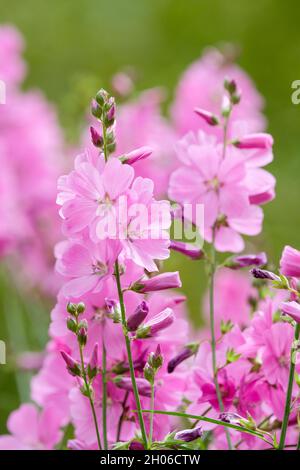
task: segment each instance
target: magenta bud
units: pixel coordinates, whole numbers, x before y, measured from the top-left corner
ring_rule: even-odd
[[[99,353],[99,348],[98,343],[96,343],[93,350],[89,364],[90,368],[93,369],[98,367]]]
[[[174,251],[181,253],[186,256],[192,259],[193,260],[199,260],[203,258],[204,257],[204,253],[201,249],[194,245],[188,243],[177,241],[171,241],[169,248],[173,250]]]
[[[117,387],[125,390],[131,392],[133,392],[133,390],[131,378],[127,377],[119,376],[114,378],[114,380],[113,380]],[[150,397],[151,395],[151,387],[149,383],[146,379],[142,378],[136,378],[136,382],[139,393],[143,396]]]
[[[190,442],[195,440],[201,437],[203,433],[202,428],[201,426],[197,426],[197,427],[190,429],[183,430],[175,434],[174,439],[186,442]]]
[[[101,119],[102,115],[102,110],[98,103],[97,103],[93,98],[91,106],[91,111],[92,115],[98,119]]]
[[[145,450],[145,449],[142,443],[138,441],[131,441],[128,448],[130,450]]]
[[[65,362],[67,367],[68,372],[73,376],[80,376],[81,374],[79,363],[75,360],[67,353],[64,351],[60,351],[61,355]]]
[[[138,281],[133,285],[131,289],[139,293],[146,293],[155,291],[159,291],[172,288],[177,288],[182,286],[181,281],[178,272],[167,272],[152,277],[147,279]]]
[[[140,305],[139,304],[135,311],[131,316],[130,315],[127,321],[127,327],[129,331],[136,331],[136,330],[139,326],[145,319],[149,312],[149,307],[147,302],[143,300]]]
[[[109,110],[108,108],[107,116],[107,120],[109,123],[113,122],[115,118],[116,110],[115,99],[112,97],[111,97],[108,102]]]
[[[150,147],[145,146],[136,149],[120,158],[122,162],[127,164],[132,165],[139,161],[143,160],[147,158],[151,155],[153,151]]]
[[[155,372],[163,365],[163,358],[160,345],[159,343],[158,345],[155,352],[156,353],[150,353],[148,361],[149,365],[153,368]]]
[[[261,253],[244,255],[234,257],[228,260],[224,263],[224,266],[229,268],[232,269],[236,269],[253,266],[262,266],[267,264],[267,258],[266,253],[262,252]]]
[[[78,330],[77,336],[79,344],[82,346],[85,346],[87,341],[87,329],[83,326],[81,326]]]
[[[195,108],[194,111],[197,115],[203,119],[206,123],[212,126],[215,126],[219,124],[219,120],[218,119],[215,115],[210,112],[200,108]]]
[[[95,147],[102,147],[103,143],[103,139],[102,138],[95,128],[92,126],[91,125],[90,130],[91,138],[92,142]]]
[[[290,302],[283,302],[280,306],[281,309],[284,315],[289,315],[292,319],[298,323],[300,323],[300,305],[296,301],[292,301]]]
[[[219,420],[222,421],[226,423],[239,425],[241,424],[241,420],[244,420],[244,418],[236,413],[228,412],[224,412],[219,415]]]
[[[140,339],[150,337],[155,335],[164,329],[170,326],[174,321],[174,314],[172,309],[167,308],[151,318],[149,321],[138,328],[136,333],[136,337]]]
[[[280,277],[270,271],[257,268],[254,268],[250,271],[253,277],[259,279],[265,279],[275,281],[279,281],[280,283]]]
[[[174,358],[169,361],[167,369],[168,373],[172,373],[178,365],[192,356],[197,354],[199,347],[199,343],[193,343],[186,345],[179,354],[177,354]]]
[[[233,142],[233,144],[237,147],[241,149],[264,149],[266,150],[272,148],[273,144],[273,138],[270,134],[264,133],[258,133],[254,134],[250,134],[243,137]]]

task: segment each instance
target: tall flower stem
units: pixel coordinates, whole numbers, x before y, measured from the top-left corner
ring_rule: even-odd
[[[280,440],[278,449],[284,449],[286,436],[288,425],[290,413],[292,392],[294,379],[295,369],[295,354],[297,350],[297,343],[299,338],[300,332],[300,325],[298,322],[295,327],[294,340],[291,348],[290,359],[290,367],[288,385],[286,396],[285,408],[284,415],[282,423]]]
[[[224,412],[224,407],[221,393],[218,381],[218,372],[216,356],[216,345],[215,330],[214,307],[214,288],[216,268],[216,254],[214,244],[214,236],[213,236],[211,252],[211,258],[209,282],[209,292],[210,314],[210,325],[211,339],[212,359],[212,363],[213,375],[219,407],[221,412]],[[232,450],[232,445],[230,435],[228,430],[226,428],[225,432],[229,450]]]
[[[153,429],[154,415],[152,412],[150,415],[150,422],[149,441],[149,449],[151,449],[153,437]],[[154,387],[154,383],[155,382],[151,383],[151,390],[150,409],[153,410],[154,410],[154,397],[155,391]]]
[[[115,274],[118,292],[119,301],[120,305],[123,330],[125,340],[128,359],[133,390],[136,403],[139,422],[143,441],[146,450],[148,446],[147,441],[147,437],[142,411],[140,399],[136,381],[131,348],[130,339],[128,333],[126,322],[126,314],[123,293],[121,285],[119,265],[118,260],[116,260],[115,265]]]
[[[88,382],[86,373],[85,368],[83,356],[83,349],[81,345],[79,345],[81,363],[82,377],[84,381],[86,393],[89,400],[92,412],[95,427],[97,439],[99,450],[102,450],[102,448],[100,436],[97,419],[94,403],[93,398],[91,392],[90,386]]]
[[[102,341],[102,398],[102,416],[103,436],[104,450],[108,450],[107,429],[107,365],[106,350],[103,338]]]

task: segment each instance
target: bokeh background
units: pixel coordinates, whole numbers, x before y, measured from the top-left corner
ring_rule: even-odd
[[[40,88],[57,107],[61,123],[70,142],[76,142],[86,104],[97,89],[108,84],[112,75],[127,66],[131,66],[137,71],[137,90],[157,86],[165,86],[168,91],[166,109],[180,75],[189,63],[198,58],[206,46],[229,42],[238,46],[240,50],[238,62],[251,76],[266,101],[265,113],[268,120],[268,129],[275,137],[275,160],[270,169],[277,178],[277,198],[265,210],[264,233],[254,241],[256,248],[266,250],[271,261],[277,265],[282,247],[288,243],[300,248],[299,212],[300,190],[298,174],[300,153],[300,105],[293,105],[291,99],[291,83],[300,77],[300,41],[299,20],[300,6],[298,0],[261,0],[255,3],[244,0],[185,0],[53,0],[49,2],[34,0],[23,2],[16,0],[0,0],[0,22],[15,24],[26,39],[25,58],[28,64],[28,74],[24,88]],[[16,287],[6,271],[1,269],[0,304],[0,339],[6,340],[9,358],[24,350],[41,350],[47,341],[47,329],[51,304],[36,294],[25,294]],[[21,402],[28,399],[30,374],[16,371],[8,359],[8,364],[0,367],[0,432],[4,431],[8,413]],[[206,287],[201,265],[188,262],[178,255],[168,262],[168,267],[181,270],[184,290],[188,297],[191,319],[197,328],[201,323],[201,297]]]

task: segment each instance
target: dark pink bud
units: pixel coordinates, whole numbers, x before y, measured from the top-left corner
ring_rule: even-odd
[[[172,373],[178,365],[192,356],[197,354],[199,347],[199,343],[192,343],[190,344],[189,344],[185,347],[182,350],[179,354],[169,361],[167,371],[168,369],[168,373]]]
[[[93,369],[97,368],[98,367],[99,355],[99,348],[98,343],[96,343],[93,350],[89,364],[90,368]]]
[[[264,270],[258,268],[254,268],[250,271],[254,278],[261,279],[266,279],[274,281],[280,281],[280,277],[270,271]]]
[[[177,241],[171,241],[170,246],[169,248],[182,254],[194,260],[198,260],[203,258],[204,257],[204,253],[201,249],[194,245],[183,242]]]
[[[215,126],[219,124],[219,120],[218,119],[215,115],[210,112],[200,108],[195,108],[194,111],[197,115],[203,119],[206,123],[212,126]]]
[[[173,288],[181,287],[181,281],[178,272],[166,272],[168,273],[163,273],[152,277],[148,279],[138,281],[132,286],[132,290],[141,293],[145,293]]]
[[[224,412],[219,415],[219,420],[230,424],[240,425],[241,424],[241,420],[244,420],[244,418],[238,414],[236,413],[228,412]]]
[[[93,126],[91,126],[90,129],[91,138],[92,142],[95,147],[102,147],[103,143],[103,139]]]
[[[273,144],[273,138],[270,134],[264,133],[258,133],[254,134],[250,134],[243,137],[233,142],[235,146],[241,149],[268,149],[272,148]]]
[[[136,382],[139,393],[143,396],[150,397],[151,395],[151,387],[147,380],[143,378],[136,378]],[[131,378],[127,377],[115,377],[114,382],[118,388],[120,388],[130,392],[133,391]]]
[[[253,266],[262,266],[267,264],[267,258],[266,253],[262,252],[263,253],[253,254],[243,255],[234,257],[225,262],[224,265],[225,266],[232,269],[236,269]]]
[[[66,364],[68,372],[73,376],[80,376],[81,374],[79,363],[75,360],[67,353],[64,351],[60,351],[61,354]]]
[[[296,301],[292,301],[290,302],[283,302],[280,306],[281,309],[284,315],[289,315],[292,319],[298,323],[300,323],[300,305]]]
[[[128,319],[127,322],[127,326],[129,331],[135,331],[144,320],[149,312],[149,307],[147,302],[146,301],[142,301],[140,305],[139,304],[135,311]]]
[[[145,146],[134,150],[132,152],[128,153],[123,157],[121,158],[122,162],[131,165],[135,164],[137,162],[145,159],[151,155],[153,151],[150,147]]]
[[[142,443],[138,441],[134,441],[130,442],[129,446],[129,450],[145,450],[145,449]]]
[[[140,338],[145,338],[150,337],[155,335],[162,330],[170,326],[174,321],[174,314],[172,309],[168,308],[154,316],[146,323],[139,327],[136,333],[136,337],[142,339]]]
[[[115,118],[116,108],[115,101],[113,97],[111,97],[108,102],[109,108],[109,109],[107,113],[107,120],[110,122],[114,120]]]
[[[201,426],[197,426],[197,427],[190,429],[183,430],[175,434],[174,439],[186,442],[190,442],[195,440],[201,437],[203,433],[202,428]]]

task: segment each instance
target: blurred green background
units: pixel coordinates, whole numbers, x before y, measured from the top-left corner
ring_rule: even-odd
[[[265,111],[269,124],[269,130],[275,137],[275,160],[270,169],[278,179],[276,200],[265,208],[264,234],[256,240],[256,247],[267,251],[271,260],[277,265],[282,246],[288,243],[300,248],[299,214],[298,205],[300,193],[298,175],[300,151],[300,107],[291,103],[291,82],[300,78],[300,40],[299,21],[300,5],[297,0],[262,0],[255,2],[244,0],[117,0],[53,0],[49,2],[38,0],[9,0],[0,0],[1,23],[14,23],[23,34],[27,44],[25,55],[29,71],[25,87],[38,87],[57,105],[61,121],[69,137],[73,140],[80,125],[86,102],[96,89],[109,83],[112,74],[129,65],[138,70],[138,89],[162,85],[170,91],[169,100],[180,75],[187,65],[198,57],[206,45],[218,45],[221,41],[231,42],[241,47],[241,55],[238,62],[250,74],[266,101]],[[0,338],[6,340],[9,350],[15,353],[27,349],[41,349],[46,340],[49,306],[37,298],[28,297],[16,292],[7,276],[1,272],[0,315]],[[14,373],[9,365],[0,368],[0,431],[4,432],[7,415],[20,401],[28,398],[28,376]],[[205,282],[201,265],[187,262],[179,255],[173,257],[168,267],[181,270],[184,287],[195,324],[199,324],[199,305]]]

